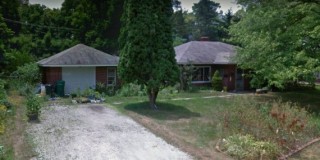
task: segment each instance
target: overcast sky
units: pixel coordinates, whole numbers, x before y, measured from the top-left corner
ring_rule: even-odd
[[[235,1],[236,0],[212,0],[219,3],[220,3],[221,7],[220,9],[225,13],[228,9],[232,8],[232,10],[234,13],[239,9],[236,4]],[[28,1],[32,4],[37,3],[45,5],[50,8],[60,8],[62,3],[65,0],[30,0]],[[192,11],[192,8],[193,4],[199,2],[199,0],[180,0],[182,5],[182,8],[189,11]]]
[[[235,0],[211,0],[218,3],[220,3],[221,8],[219,9],[221,10],[225,13],[228,9],[232,8],[233,13],[234,13],[238,10],[240,9],[236,4]],[[200,1],[198,0],[180,0],[181,2],[182,8],[188,10],[188,11],[192,11],[192,7],[194,3],[198,3]]]

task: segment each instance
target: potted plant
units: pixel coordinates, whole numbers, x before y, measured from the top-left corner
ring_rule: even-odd
[[[27,97],[27,114],[29,121],[35,121],[39,120],[39,116],[41,109],[40,111],[41,107],[41,103],[40,98],[35,96],[36,95],[32,95]]]

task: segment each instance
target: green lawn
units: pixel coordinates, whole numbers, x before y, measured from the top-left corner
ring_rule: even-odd
[[[269,93],[265,95],[256,95],[252,94],[242,95],[237,95],[230,97],[217,97],[220,96],[226,95],[226,93],[214,92],[208,90],[192,93],[183,93],[159,95],[157,106],[160,108],[157,110],[150,109],[147,97],[110,97],[106,100],[109,105],[123,113],[128,115],[146,127],[159,136],[178,147],[199,159],[224,159],[231,158],[214,150],[218,139],[225,137],[223,130],[223,119],[225,114],[234,111],[233,109],[238,105],[246,105],[247,99],[253,99],[258,103],[263,103],[271,101],[275,99],[283,99],[283,101],[292,101],[298,103],[299,106],[305,106],[309,105],[315,112],[319,102],[318,98],[320,94],[319,90],[314,91],[302,92],[274,93]],[[202,98],[204,97],[212,97],[210,98]]]

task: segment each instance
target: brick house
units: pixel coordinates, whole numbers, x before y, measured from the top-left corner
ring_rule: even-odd
[[[176,59],[179,65],[191,64],[195,67],[195,71],[192,77],[192,84],[197,85],[211,85],[211,78],[216,70],[218,70],[223,80],[223,85],[227,87],[228,91],[235,91],[247,90],[250,88],[249,83],[249,79],[244,77],[245,71],[237,67],[237,64],[232,60],[236,53],[235,46],[228,44],[220,42],[204,41],[192,41],[175,47]]]
[[[101,83],[108,85],[113,85],[117,83],[117,71],[116,67],[117,67],[119,61],[119,57],[111,55],[82,44],[77,45],[72,47],[59,53],[47,58],[37,62],[41,69],[42,73],[42,83],[46,84],[50,84],[54,85],[58,80],[65,80],[65,93],[69,93],[76,92],[78,89],[83,90],[89,88],[95,88],[96,84]]]

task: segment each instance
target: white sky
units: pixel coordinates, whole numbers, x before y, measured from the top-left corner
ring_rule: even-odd
[[[240,9],[237,5],[236,6],[235,0],[211,0],[220,3],[221,8],[220,9],[225,13],[228,9],[232,8],[233,13]],[[30,3],[33,4],[37,3],[45,5],[50,8],[60,8],[64,0],[29,0]],[[181,2],[182,8],[185,10],[192,11],[192,7],[194,3],[198,3],[200,1],[198,0],[180,0]]]
[[[238,9],[239,11],[240,7],[238,7],[235,1],[236,0],[210,0],[218,3],[219,3],[221,7],[220,10],[222,10],[224,13],[227,12],[228,9],[232,8],[233,13],[235,13]],[[181,1],[181,5],[184,10],[188,10],[190,12],[192,11],[192,7],[194,3],[198,3],[200,1],[198,0],[179,0]]]

